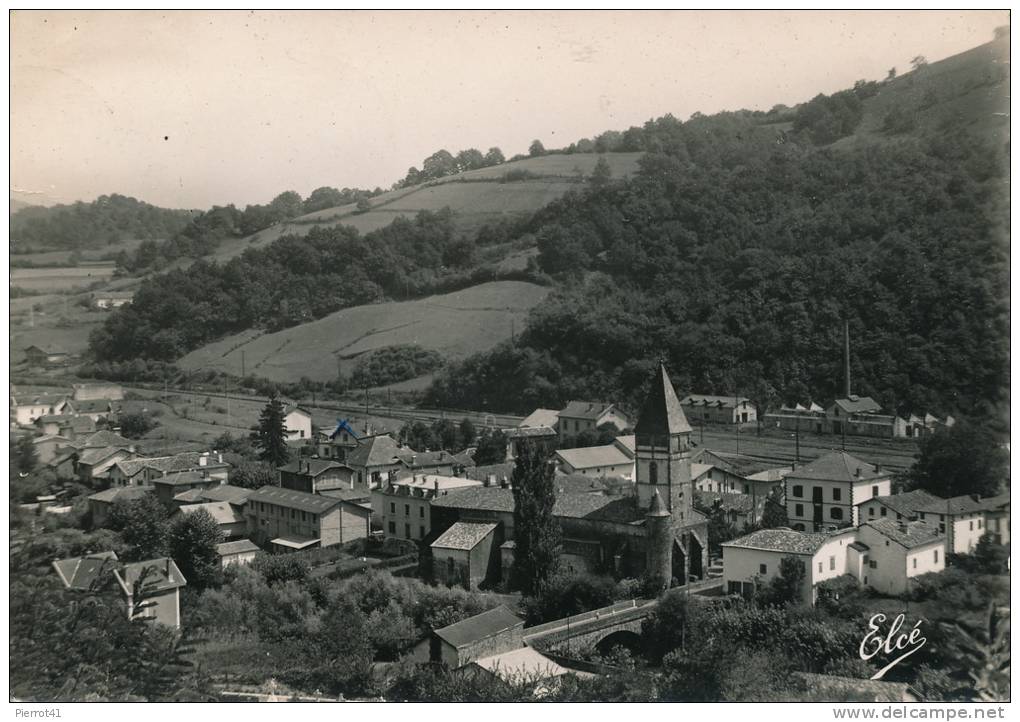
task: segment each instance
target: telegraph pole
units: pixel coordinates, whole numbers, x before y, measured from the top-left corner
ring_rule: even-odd
[[[241,375],[243,379],[246,375],[246,365],[245,352],[242,348],[241,353]]]

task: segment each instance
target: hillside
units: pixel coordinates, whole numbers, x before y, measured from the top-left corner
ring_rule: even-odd
[[[204,346],[184,356],[177,365],[186,370],[214,369],[240,375],[243,351],[246,372],[277,381],[295,382],[304,376],[320,382],[335,379],[339,366],[348,375],[354,359],[363,352],[403,344],[413,344],[442,352],[447,358],[458,359],[479,351],[483,351],[510,337],[512,328],[523,329],[528,311],[545,298],[550,290],[532,283],[505,281],[481,284],[461,291],[404,302],[390,302],[358,306],[342,310],[315,321],[268,334],[246,331]]]
[[[534,212],[571,190],[583,187],[584,178],[589,177],[600,155],[592,153],[557,154],[525,159],[450,176],[417,186],[391,191],[370,199],[371,210],[359,213],[355,204],[325,209],[280,223],[245,238],[224,240],[212,257],[221,262],[242,253],[246,248],[262,248],[283,236],[292,234],[303,235],[314,225],[351,225],[363,234],[385,227],[399,217],[410,218],[420,211],[437,211],[448,206],[453,212],[457,231],[471,235],[486,223],[518,218]],[[635,174],[642,153],[605,153],[614,177],[623,178]]]

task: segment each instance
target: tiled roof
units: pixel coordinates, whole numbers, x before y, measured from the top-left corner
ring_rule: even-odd
[[[793,467],[782,467],[778,468],[772,468],[751,474],[745,477],[750,481],[778,482],[783,480],[789,473],[793,471]]]
[[[248,498],[248,503],[261,502],[312,513],[319,514],[326,512],[342,502],[338,499],[304,492],[289,490],[267,485],[252,493]]]
[[[472,467],[465,470],[465,477],[481,481],[485,481],[489,474],[495,475],[497,481],[506,476],[508,479],[512,477],[514,466],[512,461],[507,463]]]
[[[457,521],[429,546],[433,548],[468,550],[472,549],[493,532],[499,524],[493,523],[478,523]]]
[[[713,465],[700,463],[691,463],[691,479],[696,480],[706,473],[711,471],[714,467]]]
[[[67,588],[85,591],[96,589],[101,582],[100,575],[103,571],[112,571],[117,563],[117,556],[113,551],[92,554],[84,557],[66,559],[55,561],[53,565],[61,580]]]
[[[636,451],[636,437],[633,433],[628,435],[622,435],[615,438],[614,443],[620,447],[622,451],[631,458],[634,458]]]
[[[442,450],[423,452],[418,452],[411,449],[398,449],[397,455],[401,462],[411,469],[420,469],[438,466],[451,465],[455,463],[454,455],[447,451]]]
[[[127,486],[125,487],[114,487],[89,496],[87,499],[103,503],[112,503],[119,500],[130,500],[140,498],[155,491],[152,486]]]
[[[508,488],[476,486],[450,490],[447,494],[441,494],[431,501],[432,507],[438,507],[503,512],[513,512],[514,504],[512,490]]]
[[[254,551],[259,551],[259,547],[251,541],[247,539],[221,543],[216,546],[216,551],[221,557],[236,554]]]
[[[59,394],[38,394],[29,396],[25,395],[14,399],[17,406],[38,406],[42,405],[51,406],[59,404],[68,400],[67,395]]]
[[[65,442],[69,445],[71,444],[71,440],[65,437],[58,435],[48,434],[43,436],[35,437],[32,441],[33,444],[37,444],[52,441],[58,441]]]
[[[899,494],[874,497],[865,501],[876,501],[891,509],[895,512],[907,516],[911,515],[917,510],[918,506],[934,505],[939,504],[944,511],[946,501],[923,490],[915,490]]]
[[[900,521],[884,518],[866,522],[861,526],[868,526],[892,540],[908,548],[924,545],[936,541],[940,538],[937,526],[923,521]]]
[[[600,520],[621,523],[632,523],[643,519],[643,515],[637,508],[634,497],[607,496],[603,494],[591,493],[565,493],[557,495],[553,511],[554,516],[568,518]],[[431,506],[467,510],[512,513],[514,509],[513,489],[496,487],[474,487],[453,490],[432,500]]]
[[[739,397],[719,395],[689,394],[682,399],[681,405],[712,405],[724,408],[734,407],[745,402],[749,402],[749,399],[745,397]]]
[[[559,665],[531,647],[522,647],[513,650],[475,660],[474,664],[502,678],[510,680],[528,679],[529,680],[544,679],[561,676],[572,672]]]
[[[190,471],[200,469],[218,469],[227,468],[231,466],[225,462],[219,462],[214,455],[203,452],[183,452],[170,456],[151,458],[145,466],[160,471],[168,473],[180,471]],[[203,455],[206,461],[203,466],[202,462]]]
[[[609,486],[606,477],[593,477],[582,474],[563,474],[555,476],[554,483],[557,495],[579,493],[595,493],[604,491]],[[633,483],[621,480],[628,484],[633,485]]]
[[[575,469],[586,469],[615,466],[623,466],[633,463],[631,458],[626,455],[619,447],[614,444],[582,448],[556,450],[555,455]]]
[[[962,495],[948,499],[941,499],[935,496],[926,501],[918,500],[911,507],[914,511],[928,513],[949,514],[954,515],[959,514],[980,512],[985,510],[986,504],[980,500],[966,495]]]
[[[984,498],[979,500],[979,504],[987,511],[993,511],[998,510],[1010,505],[1010,494],[1006,493],[991,497]]]
[[[121,471],[125,477],[130,478],[143,471],[147,462],[151,462],[152,459],[143,457],[118,461],[116,465]]]
[[[594,421],[613,408],[612,404],[602,402],[570,401],[565,408],[558,413],[558,417],[580,418]]]
[[[635,429],[637,435],[667,435],[681,433],[689,433],[691,429],[664,366],[660,364],[641,410]]]
[[[203,488],[197,487],[195,488],[190,488],[173,496],[173,500],[180,504],[196,504],[208,501],[202,497]]]
[[[243,522],[245,518],[241,511],[229,503],[224,501],[212,502],[184,505],[179,508],[179,513],[187,515],[197,513],[201,510],[206,511],[218,524],[222,525]]]
[[[465,487],[476,487],[482,483],[477,480],[468,478],[429,474],[419,474],[399,479],[394,482],[394,486],[440,491]]]
[[[551,426],[531,426],[529,427],[516,427],[506,428],[502,430],[504,435],[509,439],[532,438],[540,438],[557,436],[557,432]]]
[[[542,426],[555,427],[559,417],[560,412],[557,410],[538,408],[519,423],[518,427],[537,427]]]
[[[159,558],[125,565],[121,569],[113,571],[125,592],[129,594],[133,593],[135,583],[144,576],[142,587],[142,592],[160,592],[175,589],[186,585],[186,580],[173,560],[166,558]]]
[[[313,476],[317,476],[330,469],[335,468],[351,469],[346,464],[336,461],[320,459],[306,459],[300,458],[278,468],[279,471],[296,474],[310,474]]]
[[[359,440],[359,445],[351,451],[347,458],[347,463],[352,466],[369,467],[391,465],[399,462],[400,449],[395,441],[387,435],[380,435]]]
[[[766,529],[760,530],[728,542],[724,542],[721,546],[726,547],[748,548],[769,551],[785,552],[793,554],[813,554],[824,542],[829,535],[821,533],[808,533],[782,529]]]
[[[102,413],[110,411],[112,407],[112,402],[108,399],[96,399],[94,400],[75,400],[70,403],[78,413]]]
[[[220,484],[208,488],[196,490],[203,499],[209,501],[225,501],[233,504],[242,505],[255,490],[228,484]]]
[[[797,469],[787,474],[788,479],[800,479],[823,480],[850,482],[859,482],[872,479],[888,478],[889,474],[884,471],[876,471],[874,465],[863,461],[843,451],[832,451]],[[860,475],[856,475],[859,469]]]
[[[194,484],[200,482],[217,483],[202,472],[198,471],[185,471],[183,472],[172,473],[164,476],[151,479],[149,483],[156,485],[163,485],[178,486]]]
[[[106,430],[102,430],[89,435],[84,441],[83,448],[89,448],[113,446],[122,446],[126,447],[131,446],[133,442],[116,433]]]
[[[754,511],[754,500],[751,495],[734,493],[720,492],[694,491],[694,502],[702,511],[710,512],[718,502],[724,510],[745,514]]]
[[[90,465],[90,466],[98,464],[119,452],[132,453],[125,447],[102,447],[100,448],[91,448],[81,453],[78,460],[80,464]]]
[[[456,648],[462,647],[494,635],[517,626],[523,626],[523,620],[511,612],[504,604],[495,608],[435,631],[436,635]]]
[[[848,413],[872,413],[881,411],[881,407],[875,400],[870,397],[864,397],[853,396],[843,399],[836,399],[834,403],[841,409]]]

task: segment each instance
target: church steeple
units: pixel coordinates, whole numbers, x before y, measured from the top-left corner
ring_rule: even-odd
[[[660,363],[653,379],[649,393],[644,402],[635,428],[636,474],[636,487],[640,509],[651,510],[655,495],[660,495],[675,525],[690,523],[692,497],[690,463],[690,439],[691,429],[664,365]]]

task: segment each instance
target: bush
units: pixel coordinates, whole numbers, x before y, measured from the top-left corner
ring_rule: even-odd
[[[612,578],[605,576],[596,576],[585,574],[558,574],[548,581],[537,594],[524,599],[522,603],[529,624],[536,624],[608,606],[612,604],[616,597],[616,585]]]
[[[269,585],[291,582],[301,582],[306,579],[310,570],[310,564],[304,559],[292,554],[273,555],[259,552],[251,564],[251,569],[260,574]]]
[[[130,439],[138,439],[142,437],[157,426],[157,422],[149,415],[138,412],[131,413],[122,413],[117,419],[121,435]]]

